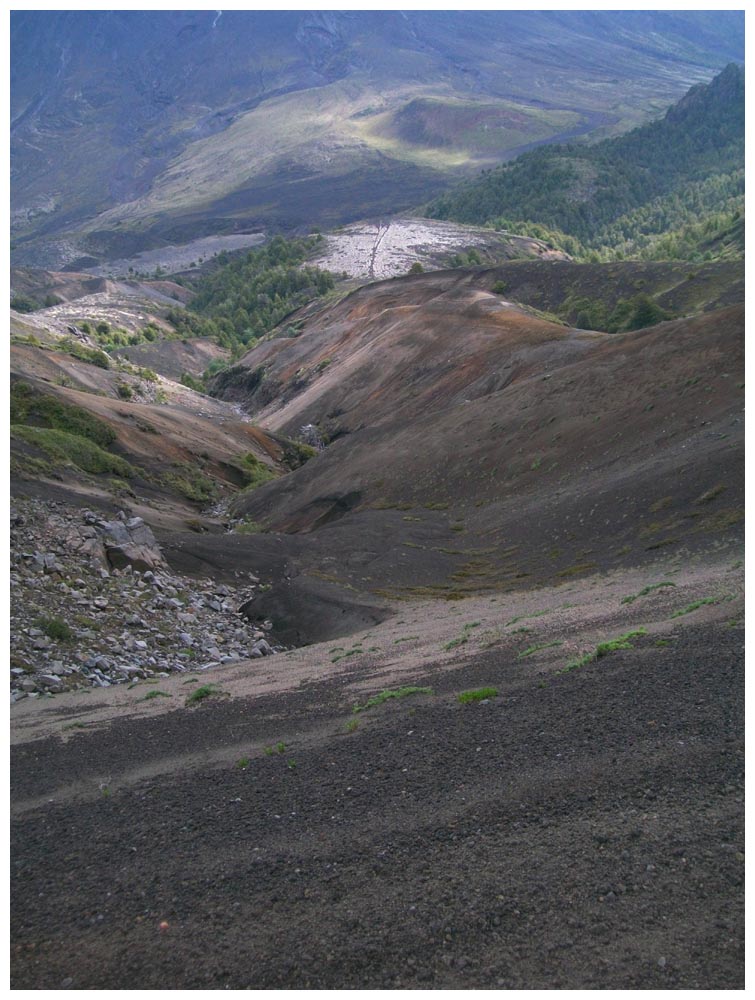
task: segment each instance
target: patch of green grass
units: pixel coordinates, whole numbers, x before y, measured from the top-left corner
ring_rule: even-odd
[[[17,424],[11,426],[11,437],[20,440],[38,449],[54,462],[63,465],[72,465],[89,474],[112,473],[121,478],[131,478],[135,473],[133,467],[125,460],[106,451],[87,437],[52,428],[29,426]]]
[[[264,529],[263,525],[259,522],[253,521],[245,521],[234,525],[233,529],[234,533],[241,534],[254,534],[262,532]]]
[[[465,644],[469,641],[469,635],[472,629],[477,627],[481,624],[478,620],[477,622],[468,623],[463,626],[461,634],[456,638],[445,644],[442,648],[446,651],[450,650],[459,646]]]
[[[342,659],[352,656],[364,654],[364,650],[361,645],[361,643],[355,645],[350,649],[339,653],[331,658],[331,663],[336,663]]]
[[[543,616],[549,613],[550,609],[546,609],[530,614],[517,616],[505,623],[505,628],[520,621],[529,620]]]
[[[164,697],[171,698],[172,696],[171,694],[158,690],[152,690],[138,701],[148,701],[153,700],[159,697]]]
[[[567,577],[584,573],[586,573],[597,568],[597,564],[594,562],[588,562],[572,565],[572,566],[560,571],[555,574],[559,577]]]
[[[220,696],[225,693],[212,684],[206,684],[198,688],[189,694],[186,699],[186,705],[193,705],[209,698]]]
[[[275,754],[275,753],[282,754],[286,751],[286,744],[280,741],[274,745],[276,746],[266,746],[263,751],[267,756],[271,756]]]
[[[671,619],[689,614],[701,607],[705,605],[712,605],[717,603],[717,598],[708,597],[695,601],[674,613],[671,617]]]
[[[582,667],[617,650],[632,648],[632,640],[647,634],[647,629],[640,628],[599,644],[592,652],[586,654],[578,660],[574,661],[562,669],[559,673],[566,673]]]
[[[187,499],[199,503],[207,503],[217,498],[217,487],[215,483],[200,471],[198,467],[192,466],[186,463],[173,463],[174,471],[164,473],[161,478],[161,483],[182,495]]]
[[[348,733],[352,733],[355,732],[359,725],[358,720],[354,719],[351,719],[346,722],[345,728]]]
[[[698,505],[710,502],[725,491],[726,487],[722,484],[719,484],[704,493],[694,501]]]
[[[457,697],[458,702],[464,704],[479,702],[498,696],[498,689],[493,687],[485,687],[478,689],[465,691],[460,693]]]
[[[532,646],[518,654],[517,659],[521,659],[529,656],[535,653],[548,648],[560,646],[564,643],[559,640]]]
[[[433,694],[433,689],[429,687],[406,686],[398,689],[385,690],[379,694],[372,697],[363,705],[355,704],[353,711],[357,713],[364,711],[381,704],[391,699],[404,698],[416,694]]]
[[[17,381],[12,384],[10,392],[10,423],[58,430],[88,439],[101,448],[106,448],[115,441],[116,435],[111,427],[83,408],[70,404],[63,403],[51,395],[40,392],[24,381]]]
[[[193,684],[198,683],[198,679],[196,678],[188,678],[181,683],[184,684]]]
[[[239,769],[244,770],[249,766],[250,762],[250,757],[242,757],[237,761],[235,766]]]
[[[394,644],[398,644],[410,641],[418,640],[421,637],[417,636],[408,636],[406,637],[402,637],[394,640]]]
[[[659,589],[669,587],[675,587],[676,583],[665,581],[647,586],[635,595],[629,595],[623,598],[621,602],[623,604],[628,604],[632,603],[639,598],[647,595]]]

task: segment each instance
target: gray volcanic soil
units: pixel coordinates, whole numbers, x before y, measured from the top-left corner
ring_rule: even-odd
[[[272,658],[260,680],[240,669],[211,678],[232,695],[191,708],[107,706],[108,692],[17,705],[13,754],[12,988],[594,988],[743,988],[743,621],[738,576],[722,565],[676,576],[676,583],[626,605],[618,598],[664,576],[622,574],[516,598],[476,598],[449,606],[405,604],[399,617],[360,636],[388,652],[337,661],[331,644]],[[579,669],[562,672],[575,653],[644,623],[649,634]],[[401,683],[432,685],[435,693],[394,700],[354,716],[352,706],[380,688]],[[493,683],[500,695],[484,703],[459,705],[457,692]],[[437,644],[474,618],[481,624],[450,651]],[[692,595],[716,594],[717,603],[674,618]],[[555,635],[563,643],[526,656],[515,650]],[[264,752],[282,741],[283,753]]]

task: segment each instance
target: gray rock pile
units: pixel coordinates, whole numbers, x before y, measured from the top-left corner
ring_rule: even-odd
[[[265,656],[282,650],[270,639],[271,622],[255,626],[237,612],[253,596],[259,580],[249,573],[233,585],[183,577],[171,572],[150,529],[140,517],[129,518],[122,512],[111,522],[88,510],[77,511],[50,501],[24,499],[11,503],[10,648],[11,697],[13,701],[83,687],[104,687],[193,670],[205,670],[224,663]]]

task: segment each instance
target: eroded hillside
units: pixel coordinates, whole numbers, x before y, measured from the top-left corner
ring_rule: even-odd
[[[677,555],[739,535],[742,521],[742,306],[733,306],[623,334],[581,330],[548,320],[492,291],[506,269],[483,272],[449,272],[374,284],[305,319],[298,336],[268,339],[248,354],[241,366],[218,377],[218,390],[244,405],[262,425],[290,435],[313,428],[328,445],[299,471],[237,500],[234,509],[263,531],[282,532],[301,572],[309,565],[335,584],[392,596],[432,594],[448,597],[566,578],[617,565],[651,560],[660,548]]]

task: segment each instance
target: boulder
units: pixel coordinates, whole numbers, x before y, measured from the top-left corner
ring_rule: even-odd
[[[123,569],[129,566],[144,573],[167,568],[159,546],[149,526],[139,516],[125,520],[107,521],[101,529],[103,533],[103,541],[108,562],[114,569]]]

